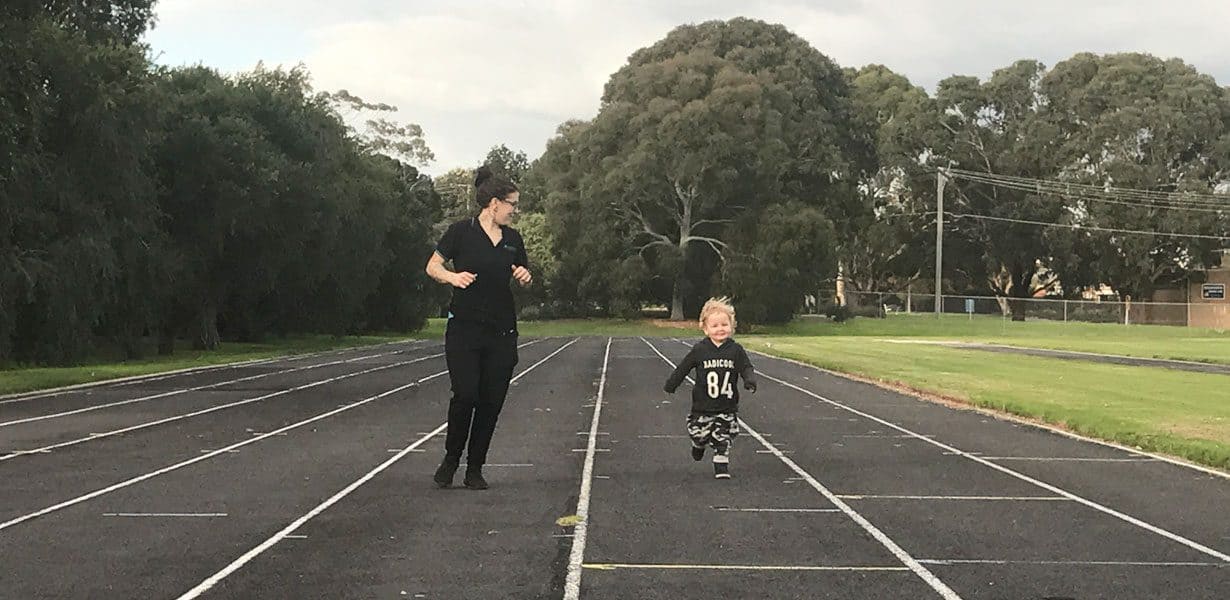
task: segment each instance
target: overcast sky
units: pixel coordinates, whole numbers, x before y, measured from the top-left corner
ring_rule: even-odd
[[[652,44],[680,24],[744,16],[782,24],[844,67],[880,62],[933,92],[936,82],[954,73],[984,77],[1020,58],[1035,58],[1050,66],[1080,51],[1107,52],[1138,51],[1183,59],[1224,85],[1230,85],[1230,3],[1223,0],[925,0],[769,0],[734,2],[729,0],[535,1],[339,0],[159,0],[156,5],[157,25],[146,37],[159,64],[204,64],[226,72],[246,71],[262,60],[267,65],[307,65],[317,90],[346,89],[366,99],[399,106],[396,119],[421,124],[437,160],[425,170],[436,175],[456,166],[476,167],[491,146],[503,143],[537,158],[559,124],[570,118],[590,118],[597,112],[603,84],[634,50]]]

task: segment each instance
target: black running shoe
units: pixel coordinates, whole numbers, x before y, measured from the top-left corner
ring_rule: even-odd
[[[464,486],[473,490],[485,490],[489,487],[482,474],[480,469],[467,469],[464,479]]]
[[[706,450],[704,446],[697,446],[693,445],[691,448],[691,456],[694,461],[701,461],[704,457]]]
[[[433,479],[438,488],[446,488],[451,486],[453,481],[454,476],[459,466],[459,459],[451,458],[446,456],[436,471]]]

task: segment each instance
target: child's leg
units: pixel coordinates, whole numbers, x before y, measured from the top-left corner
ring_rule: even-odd
[[[705,449],[709,442],[712,436],[712,420],[709,416],[700,414],[689,414],[687,418],[687,430],[691,443],[691,455],[694,460],[698,461],[704,458]]]
[[[710,425],[708,441],[713,447],[716,453],[728,456],[729,450],[740,431],[736,413],[721,413],[712,416],[712,420]]]
[[[737,416],[732,413],[723,413],[715,416],[710,442],[714,449],[713,463],[716,478],[729,478],[729,453],[735,438],[739,432]]]

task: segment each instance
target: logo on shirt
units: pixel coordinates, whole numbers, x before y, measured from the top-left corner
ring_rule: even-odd
[[[724,368],[733,369],[735,368],[734,361],[729,359],[710,359],[703,361],[702,367],[705,369],[711,369]]]

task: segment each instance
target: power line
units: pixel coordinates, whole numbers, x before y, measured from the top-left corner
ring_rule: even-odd
[[[1159,209],[1220,214],[1224,212],[1230,212],[1230,204],[1224,207],[1213,207],[1203,204],[1186,205],[1180,204],[1176,205],[1166,204],[1162,201],[1155,201],[1163,203],[1147,203],[1075,194],[1069,194],[1058,191],[1047,190],[1026,186],[1011,184],[1002,185],[994,182],[974,179],[965,179],[971,181],[1004,187],[1015,190],[1042,194],[1047,193],[1051,195],[1062,196],[1088,201],[1147,209]]]
[[[1230,209],[1230,202],[1213,202],[1213,200],[1185,200],[1174,197],[1137,197],[1131,194],[1104,192],[1091,192],[1087,189],[1074,189],[1063,183],[1033,183],[1002,181],[992,177],[961,176],[962,181],[988,184],[992,186],[1039,194],[1050,194],[1068,198],[1077,198],[1117,204],[1137,205],[1137,207],[1160,208],[1204,208],[1216,210]]]
[[[948,216],[958,218],[970,218],[1051,227],[1060,227],[1081,230],[1147,235],[1166,236],[1199,239],[1208,239],[1221,241],[1230,240],[1230,236],[1221,236],[1140,230],[1133,230],[1092,226],[1085,226],[1077,224],[1070,224],[1054,223],[965,213],[947,213]]]
[[[1195,192],[1165,192],[1150,190],[1135,189],[1042,179],[958,169],[943,169],[953,178],[976,180],[991,184],[1026,186],[1031,190],[1043,190],[1068,195],[1108,197],[1155,202],[1165,202],[1181,204],[1201,204],[1213,206],[1230,207],[1230,195],[1218,194],[1206,194]]]
[[[1138,207],[1218,213],[1230,210],[1230,196],[1222,196],[1220,200],[1213,200],[1216,196],[1170,194],[1117,188],[1104,189],[1089,185],[1041,180],[957,170],[953,170],[953,178],[1026,192],[1076,198],[1091,201]]]

